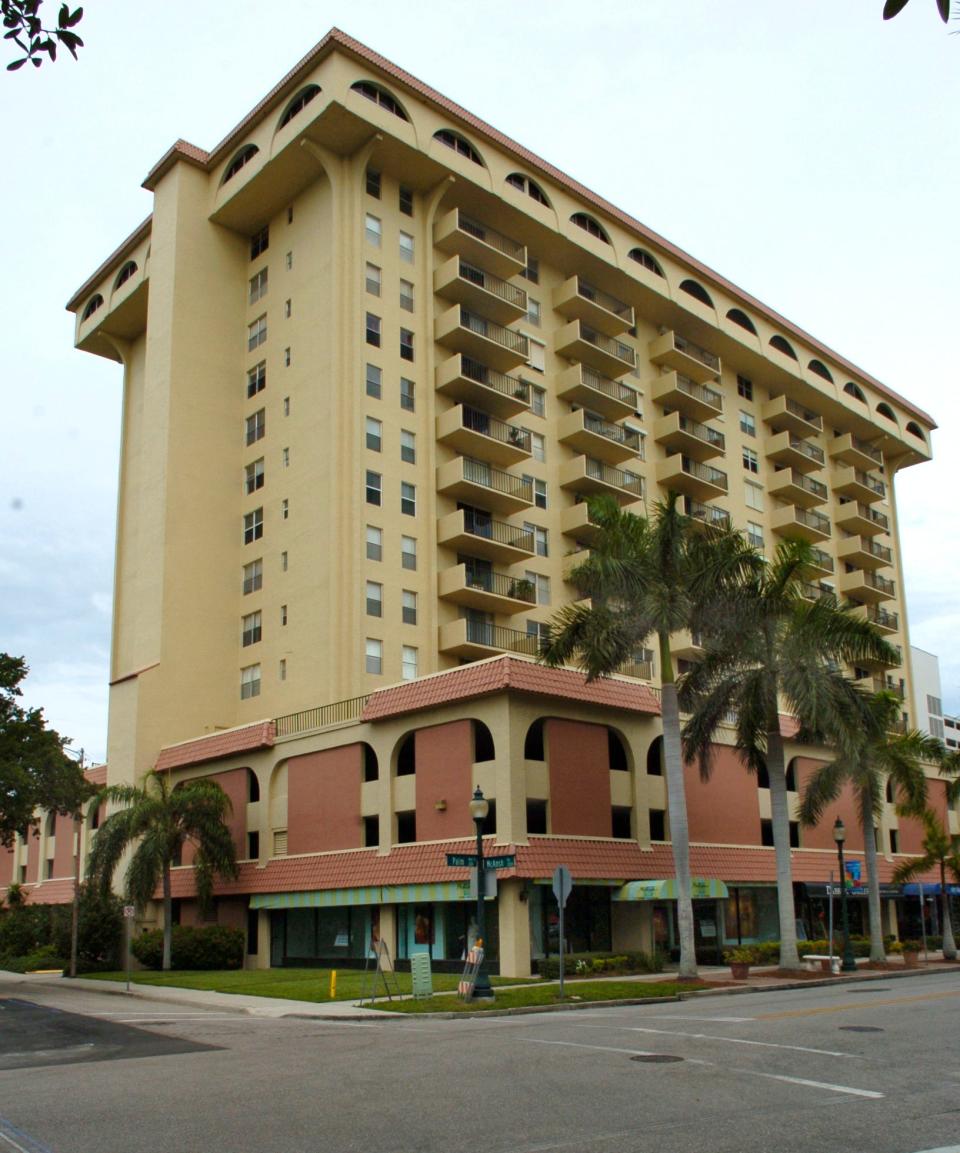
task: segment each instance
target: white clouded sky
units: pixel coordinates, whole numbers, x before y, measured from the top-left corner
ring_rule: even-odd
[[[956,514],[958,473],[957,304],[956,190],[960,184],[960,138],[956,131],[960,43],[938,20],[933,0],[915,0],[891,23],[880,20],[882,0],[810,0],[790,5],[761,0],[644,0],[418,1],[412,4],[307,0],[169,0],[162,4],[87,0],[80,59],[0,76],[7,129],[6,171],[0,184],[5,272],[0,289],[4,327],[5,492],[0,503],[0,649],[25,655],[32,668],[25,697],[96,760],[104,757],[121,385],[120,366],[72,350],[72,319],[62,308],[69,295],[150,211],[151,199],[139,182],[178,136],[209,149],[333,26],[340,27],[605,196],[932,413],[939,423],[933,463],[905,471],[897,483],[911,640],[940,655],[945,705],[960,713],[960,537]]]

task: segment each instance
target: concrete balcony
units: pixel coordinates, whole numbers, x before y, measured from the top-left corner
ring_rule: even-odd
[[[683,512],[697,525],[721,529],[729,529],[731,522],[730,513],[714,505],[701,502],[685,495],[683,505]]]
[[[617,675],[631,677],[637,679],[648,681],[652,680],[654,676],[654,662],[651,660],[636,660],[625,662],[617,671]]]
[[[697,382],[679,372],[667,372],[655,378],[651,386],[651,398],[661,406],[677,411],[695,420],[706,421],[722,415],[723,409],[723,398],[720,392]]]
[[[825,484],[805,475],[796,469],[783,468],[776,471],[770,482],[769,490],[772,495],[802,508],[812,508],[826,502],[829,494]]]
[[[530,384],[497,371],[467,356],[457,355],[448,358],[436,368],[436,390],[454,400],[477,407],[502,419],[528,410],[530,399]]]
[[[719,379],[721,371],[721,362],[717,356],[672,331],[668,331],[659,336],[648,344],[648,356],[653,363],[671,369],[697,383]]]
[[[468,660],[478,660],[504,652],[516,653],[534,657],[539,652],[539,638],[516,629],[468,619],[459,619],[440,626],[439,649],[444,654]]]
[[[561,532],[585,546],[591,545],[601,530],[591,517],[588,502],[581,501],[561,511]],[[635,508],[628,505],[624,507],[624,511],[643,516],[644,510],[642,503],[637,503]]]
[[[822,468],[825,462],[824,452],[819,446],[798,437],[788,430],[772,437],[766,442],[765,451],[767,458],[779,465],[792,468],[802,472],[809,472]]]
[[[779,396],[768,401],[762,408],[762,418],[775,432],[788,431],[802,438],[816,436],[823,431],[823,417],[786,396]]]
[[[528,460],[531,455],[531,437],[528,431],[518,426],[501,421],[480,410],[464,405],[458,405],[437,417],[437,440],[460,453],[501,466],[508,466]]]
[[[500,372],[506,372],[527,362],[529,351],[528,340],[523,334],[504,327],[461,306],[456,306],[436,318],[435,340],[455,352],[461,353]]]
[[[886,498],[886,485],[884,481],[861,469],[851,466],[837,470],[834,476],[833,483],[833,489],[836,494],[841,495],[866,503],[873,503]]]
[[[527,264],[526,246],[484,225],[457,208],[447,213],[436,222],[434,234],[435,246],[445,252],[461,256],[498,276],[506,278],[521,273]]]
[[[574,460],[563,463],[560,469],[560,487],[585,496],[606,493],[613,495],[621,505],[636,502],[644,497],[644,482],[641,476],[612,467],[592,457],[578,456]]]
[[[638,432],[620,425],[607,422],[599,417],[581,409],[563,415],[557,424],[557,439],[576,451],[614,465],[639,457],[642,453],[642,441]]]
[[[614,337],[633,327],[635,322],[634,310],[631,306],[613,296],[598,289],[575,274],[553,291],[553,308],[570,320],[581,320],[596,331]]]
[[[575,552],[567,554],[562,558],[561,567],[561,571],[562,579],[566,582],[570,582],[573,571],[588,560],[592,554],[590,548],[583,548]]]
[[[803,582],[799,587],[800,594],[804,599],[814,601],[824,599],[830,597],[835,597],[836,593],[833,587],[822,582]]]
[[[672,412],[658,419],[654,426],[654,440],[669,450],[681,453],[694,460],[701,461],[707,460],[723,454],[725,450],[725,435],[719,430],[701,423],[679,412]]]
[[[865,503],[852,500],[848,500],[837,504],[834,518],[837,527],[851,533],[868,536],[889,532],[889,517]]]
[[[834,559],[830,554],[819,548],[813,548],[811,551],[811,559],[805,571],[812,575],[829,575],[835,572],[835,563]]]
[[[557,379],[557,395],[567,401],[595,411],[608,420],[619,420],[633,415],[639,409],[639,398],[636,390],[623,383],[604,376],[581,364],[574,364],[562,372]]]
[[[856,536],[838,542],[837,549],[838,560],[842,563],[854,565],[861,569],[872,570],[890,566],[893,560],[892,551],[889,547],[882,545],[868,537]]]
[[[829,447],[829,455],[833,459],[863,470],[868,470],[872,468],[883,468],[883,456],[880,449],[850,432],[833,438]]]
[[[658,482],[673,491],[684,493],[699,500],[707,500],[726,495],[728,490],[728,479],[726,473],[709,465],[693,460],[688,457],[678,453],[659,463],[657,467],[657,476]]]
[[[469,262],[462,257],[455,256],[434,270],[434,287],[437,295],[461,304],[483,316],[502,324],[509,324],[525,317],[527,313],[527,295],[525,290]]]
[[[439,519],[437,529],[438,544],[458,552],[506,564],[513,564],[528,560],[535,555],[534,535],[519,525],[510,524],[493,518],[486,512],[472,509],[460,509]]]
[[[886,692],[891,693],[901,701],[905,700],[905,689],[903,681],[890,676],[875,676],[871,675],[857,678],[854,683],[863,690],[870,693]]]
[[[857,568],[850,572],[845,572],[838,575],[838,591],[847,597],[864,604],[873,604],[895,598],[896,592],[895,582],[881,576],[875,572]]]
[[[572,360],[584,363],[598,372],[614,379],[622,376],[636,367],[636,354],[630,346],[598,331],[580,320],[574,320],[557,331],[555,349],[558,354]]]
[[[886,635],[899,632],[899,614],[878,604],[871,604],[858,607],[855,611],[855,615],[870,622],[882,633]]]
[[[831,537],[831,522],[827,517],[819,513],[794,506],[788,506],[773,510],[771,521],[772,529],[782,536],[795,539],[801,539],[811,543],[823,542]]]
[[[532,582],[523,578],[462,563],[439,572],[438,593],[440,598],[460,605],[490,613],[507,614],[528,611],[536,602],[536,590]]]
[[[685,630],[674,635],[671,640],[671,653],[674,658],[682,660],[692,661],[700,659],[704,653],[702,638],[699,633]]]
[[[439,466],[437,470],[437,488],[438,492],[455,500],[509,515],[526,510],[533,506],[533,486],[531,481],[503,471],[486,462],[469,457],[460,456],[454,460]]]

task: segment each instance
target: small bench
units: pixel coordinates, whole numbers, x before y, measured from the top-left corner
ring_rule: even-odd
[[[839,963],[842,958],[826,955],[818,954],[802,955],[802,960],[807,963],[807,967],[812,970],[816,967],[814,963],[819,962],[821,970],[825,972],[833,972],[833,967],[832,963],[835,961]]]

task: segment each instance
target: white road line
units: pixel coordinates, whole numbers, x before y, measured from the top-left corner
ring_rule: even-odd
[[[953,1145],[955,1146],[943,1147],[939,1147],[934,1149],[930,1149],[917,1151],[917,1153],[960,1153],[960,1145]]]
[[[761,1041],[716,1035],[669,1030],[664,1030],[640,1027],[631,1027],[621,1026],[631,1031],[652,1034],[693,1039],[704,1039],[734,1044],[778,1049],[844,1058],[856,1058],[858,1054],[792,1045],[766,1042]],[[599,1026],[586,1026],[594,1028]]]
[[[641,1056],[655,1056],[650,1051],[603,1046],[589,1045],[580,1043],[531,1038],[521,1038],[520,1040],[530,1043],[567,1047],[572,1047],[590,1050],[620,1053]]]
[[[822,1089],[833,1092],[873,1099],[882,1099],[885,1095],[881,1092],[859,1089],[851,1087],[788,1076],[761,1072],[750,1070],[737,1070],[736,1072],[751,1076],[759,1077],[802,1086]]]
[[[643,1019],[648,1020],[703,1021],[713,1023],[744,1023],[756,1021],[755,1017],[727,1016],[702,1016],[675,1014],[643,1014]]]

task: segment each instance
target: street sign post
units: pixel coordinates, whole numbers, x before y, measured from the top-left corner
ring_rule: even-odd
[[[515,855],[503,855],[499,856],[483,856],[483,869],[488,870],[494,870],[514,868],[516,864]],[[466,867],[475,868],[477,864],[477,854],[469,854],[448,853],[446,859],[447,867]]]
[[[572,878],[569,868],[564,865],[560,865],[553,871],[552,884],[553,892],[557,900],[559,908],[559,952],[560,956],[559,975],[559,995],[562,1000],[564,993],[564,950],[565,946],[564,929],[564,910],[566,902],[572,889]]]
[[[133,905],[125,905],[123,908],[123,914],[126,930],[126,992],[130,993],[131,975],[131,931],[137,908]]]

